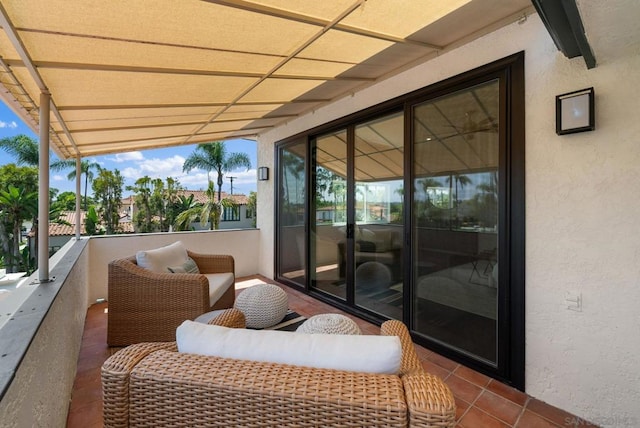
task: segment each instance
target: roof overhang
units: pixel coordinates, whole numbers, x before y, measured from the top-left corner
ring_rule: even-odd
[[[586,66],[590,69],[596,67],[596,60],[586,36],[582,20],[575,0],[532,0],[533,4],[550,34],[557,48],[568,58],[574,58],[580,56],[584,59]]]
[[[535,11],[528,0],[335,0],[318,2],[274,0],[229,0],[185,1],[163,0],[150,2],[108,1],[29,0],[0,3],[0,82],[4,88],[0,96],[34,131],[38,130],[40,93],[51,93],[50,137],[52,149],[63,159],[236,138],[252,138],[283,123],[457,47]]]

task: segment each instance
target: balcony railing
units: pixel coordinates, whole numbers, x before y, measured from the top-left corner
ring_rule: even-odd
[[[0,308],[6,321],[0,327],[0,421],[13,421],[19,426],[65,426],[69,400],[75,376],[87,308],[99,299],[107,299],[107,274],[109,261],[135,254],[136,250],[156,248],[180,240],[191,251],[212,254],[229,254],[235,257],[236,276],[248,276],[258,273],[260,256],[259,251],[260,229],[208,231],[104,236],[72,240],[50,259],[50,282],[38,284],[38,271],[22,283],[20,292],[11,299],[13,307],[6,305]]]

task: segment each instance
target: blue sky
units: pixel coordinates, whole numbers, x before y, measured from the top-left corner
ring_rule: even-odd
[[[187,174],[182,172],[182,166],[185,160],[195,149],[195,144],[168,148],[122,153],[110,155],[91,157],[86,159],[99,163],[103,168],[113,170],[118,169],[125,178],[125,186],[131,185],[139,178],[146,175],[152,178],[160,178],[164,180],[168,177],[172,177],[180,182],[183,187],[192,190],[207,189],[207,172],[202,170],[193,170]],[[256,173],[257,165],[256,142],[248,140],[239,139],[226,141],[227,152],[242,152],[247,153],[251,161],[252,167],[249,171],[235,171],[225,175],[222,191],[230,192],[230,181],[227,176],[235,177],[233,181],[233,194],[242,193],[248,195],[250,191],[256,191]],[[0,102],[0,139],[17,135],[24,134],[37,141],[39,137],[16,116],[4,103]],[[57,173],[52,173],[49,185],[62,191],[75,191],[75,181],[71,181],[66,178],[68,171]],[[15,162],[12,156],[0,149],[0,165]],[[216,178],[215,173],[211,177],[215,183]],[[122,194],[126,195],[130,193],[124,189]]]

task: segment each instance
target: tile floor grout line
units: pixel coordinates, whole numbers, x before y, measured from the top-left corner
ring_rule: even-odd
[[[531,399],[530,397],[527,397],[524,404],[523,403],[522,409],[515,422],[513,426],[514,428],[518,428],[517,427],[525,412],[528,404]]]

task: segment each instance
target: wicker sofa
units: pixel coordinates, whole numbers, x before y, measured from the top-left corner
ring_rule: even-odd
[[[143,342],[163,342],[175,340],[176,327],[185,320],[192,319],[208,311],[233,307],[235,299],[235,280],[214,303],[210,300],[210,282],[206,274],[229,273],[235,274],[235,266],[233,257],[229,255],[219,255],[201,254],[187,251],[188,256],[193,258],[201,274],[181,273],[163,273],[153,272],[138,266],[135,256],[114,260],[108,264],[108,302],[109,308],[107,342],[110,346],[123,346]]]
[[[115,353],[102,365],[102,373],[105,427],[134,427],[143,426],[166,427],[178,426],[287,427],[338,427],[351,426],[374,427],[455,427],[455,405],[452,393],[440,378],[424,372],[416,354],[406,327],[400,321],[388,321],[381,326],[381,335],[399,335],[402,347],[402,359],[400,375],[390,375],[361,373],[179,353],[175,343],[143,343],[130,346]]]

